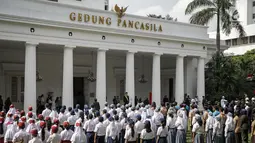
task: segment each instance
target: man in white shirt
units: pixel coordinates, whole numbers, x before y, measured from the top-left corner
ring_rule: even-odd
[[[87,143],[93,143],[94,141],[94,133],[95,125],[93,120],[91,119],[93,119],[93,115],[91,114],[89,114],[89,120],[85,122],[84,127],[83,127],[85,131],[87,138]]]
[[[103,123],[103,119],[104,121],[103,117],[99,117],[99,122],[100,123],[96,124],[94,132],[95,133],[94,142],[95,143],[103,143],[105,141],[106,127]]]
[[[42,114],[44,118],[46,117],[50,117],[49,116],[51,112],[51,110],[49,108],[49,104],[47,102],[45,105],[46,109],[43,110]]]
[[[144,124],[141,120],[141,115],[137,115],[137,122],[135,124],[135,129],[138,135],[138,139],[140,139],[141,132],[144,128]]]

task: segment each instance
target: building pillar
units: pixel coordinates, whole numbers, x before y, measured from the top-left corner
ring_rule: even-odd
[[[68,107],[73,107],[73,74],[73,49],[76,47],[74,46],[66,46],[64,47],[63,62],[63,79],[62,100],[62,104],[67,106]]]
[[[135,52],[133,51],[128,51],[126,55],[126,83],[125,87],[127,93],[128,91],[129,99],[129,103],[133,104],[132,105],[132,106],[136,106],[135,103],[135,83],[134,78],[135,80],[134,70],[135,66],[134,68],[134,56]]]
[[[175,91],[175,101],[179,104],[183,102],[184,100],[184,63],[183,59],[184,61],[184,56],[182,55],[178,55],[176,59],[176,78],[175,82],[176,80]]]
[[[185,94],[190,95],[190,98],[194,98],[195,97],[194,93],[195,95],[194,90],[194,79],[196,76],[195,68],[193,66],[193,57],[187,57],[185,60],[184,75],[184,93],[187,93]]]
[[[107,49],[98,49],[97,54],[97,69],[96,76],[97,74],[96,79],[97,77],[96,84],[96,97],[98,102],[99,102],[101,110],[104,106],[105,101],[106,103],[106,53]]]
[[[24,108],[26,112],[28,107],[28,106],[32,106],[34,111],[36,111],[36,75],[36,46],[39,44],[37,43],[26,43],[25,54],[25,76],[24,83],[25,81],[24,90]]]
[[[197,93],[198,99],[200,102],[199,101],[199,106],[200,108],[204,107],[202,105],[202,96],[205,96],[205,70],[204,72],[205,61],[203,60],[206,60],[202,57],[199,57],[198,60],[197,75]]]
[[[153,57],[153,61],[152,78],[152,101],[155,102],[157,106],[160,106],[161,104],[161,73],[160,58],[162,54],[160,53],[154,53]]]

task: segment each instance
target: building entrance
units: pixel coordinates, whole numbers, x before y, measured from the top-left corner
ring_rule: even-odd
[[[74,103],[73,103],[75,108],[76,104],[80,104],[80,107],[83,108],[85,103],[85,99],[84,88],[84,77],[74,77],[73,82],[73,91],[74,101],[73,99]]]

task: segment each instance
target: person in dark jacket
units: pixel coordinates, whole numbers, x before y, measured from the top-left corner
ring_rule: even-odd
[[[96,100],[98,99],[94,99],[94,106],[95,110],[100,111],[100,105],[98,101]]]
[[[248,121],[247,111],[244,109],[242,109],[241,112],[240,123],[241,121],[241,131],[242,143],[248,143],[248,132],[249,128]]]
[[[129,104],[129,99],[128,92],[125,92],[124,99],[123,97],[124,105]]]

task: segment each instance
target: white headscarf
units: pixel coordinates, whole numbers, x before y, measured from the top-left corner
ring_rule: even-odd
[[[76,123],[75,130],[74,134],[72,135],[71,140],[73,142],[85,143],[86,141],[86,136],[81,126],[81,122],[77,122],[79,123]],[[77,126],[77,124],[80,124],[80,126]]]
[[[229,124],[233,123],[233,120],[232,113],[229,112],[227,115],[227,119],[225,124]]]

